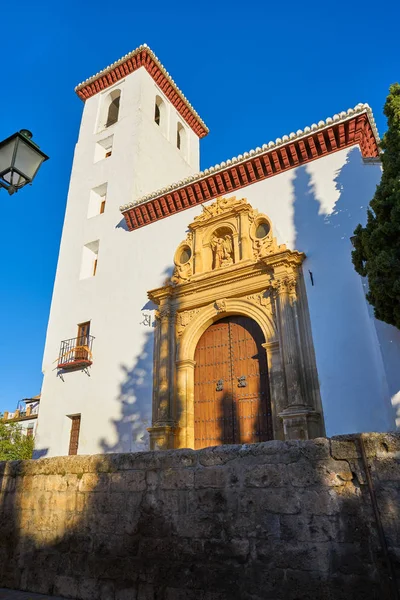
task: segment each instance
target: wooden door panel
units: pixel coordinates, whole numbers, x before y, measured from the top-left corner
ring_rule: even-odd
[[[230,363],[229,358],[229,324],[219,322],[205,331],[197,345],[195,358],[196,362],[195,375],[195,448],[199,448],[227,443],[226,438],[231,429],[226,423],[226,404],[222,401],[224,394],[228,393],[231,387]],[[222,390],[218,392],[217,387],[219,379],[223,381]]]
[[[272,432],[266,354],[262,344],[264,340],[260,327],[253,320],[243,317],[235,316],[220,320],[205,331],[199,341],[195,353],[195,448],[231,443],[254,443],[272,438]],[[216,389],[222,380],[221,390]]]

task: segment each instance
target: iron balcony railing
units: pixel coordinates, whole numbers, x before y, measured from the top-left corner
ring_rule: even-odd
[[[84,335],[74,338],[63,340],[61,343],[59,356],[57,360],[57,369],[64,369],[83,368],[92,365],[92,349],[94,337],[90,335]]]

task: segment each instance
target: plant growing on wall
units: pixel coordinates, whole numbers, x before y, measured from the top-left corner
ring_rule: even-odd
[[[27,436],[23,433],[18,423],[13,423],[5,424],[0,421],[0,461],[9,460],[28,459],[32,458],[32,455],[34,447],[34,440],[32,436]]]
[[[400,328],[400,84],[392,84],[384,108],[384,113],[388,119],[388,131],[384,134],[381,144],[383,150],[382,159],[383,172],[381,181],[370,204],[366,226],[357,225],[353,239],[354,249],[352,253],[352,259],[356,270],[361,276],[368,277],[369,290],[367,296],[368,300],[374,308],[376,318]]]

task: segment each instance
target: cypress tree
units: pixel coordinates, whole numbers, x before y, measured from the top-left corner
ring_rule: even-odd
[[[368,278],[369,289],[367,299],[373,307],[376,318],[393,325],[400,329],[400,84],[392,84],[384,108],[384,113],[388,120],[388,128],[382,139],[381,146],[384,152],[381,157],[383,169],[382,177],[368,211],[367,223],[365,227],[358,225],[354,232],[355,236],[353,241],[355,249],[352,253],[352,258],[355,269],[360,275]]]

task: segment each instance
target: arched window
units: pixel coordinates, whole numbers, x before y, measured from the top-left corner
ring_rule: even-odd
[[[160,126],[160,127],[165,134],[166,128],[166,106],[164,102],[161,97],[157,95],[155,99],[154,118],[155,123]]]
[[[177,128],[177,132],[176,143],[177,147],[181,152],[186,160],[187,156],[187,136],[186,131],[182,124],[178,121]]]
[[[108,114],[107,118],[106,127],[108,127],[112,125],[118,121],[119,109],[120,101],[120,97],[119,95],[114,99],[112,100],[109,106],[108,110]]]
[[[121,90],[115,89],[102,100],[101,114],[99,122],[99,130],[109,127],[117,122],[119,118],[120,98],[121,94]]]

